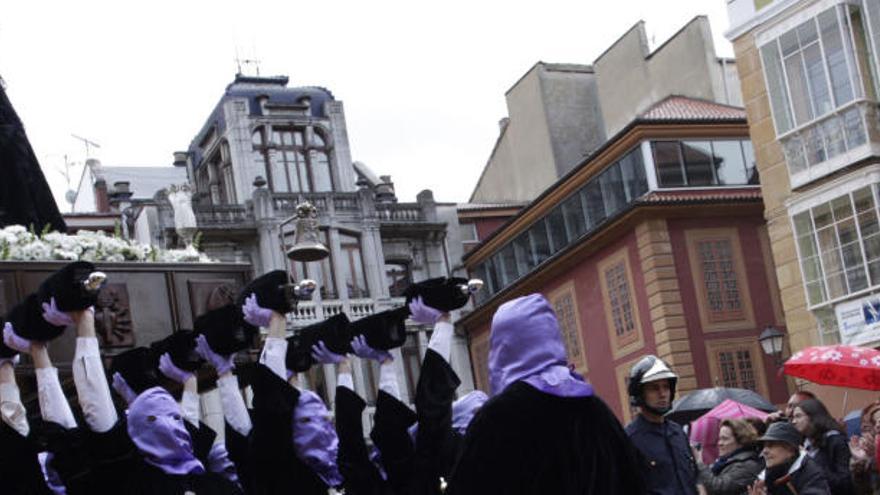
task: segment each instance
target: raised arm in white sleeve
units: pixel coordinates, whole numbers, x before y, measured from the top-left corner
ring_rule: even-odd
[[[428,348],[433,350],[442,357],[445,361],[450,362],[451,350],[451,343],[453,335],[453,325],[445,319],[442,318],[435,323],[432,335],[428,345]]]
[[[0,418],[6,424],[24,437],[28,436],[30,430],[27,420],[26,410],[20,398],[20,391],[15,380],[14,371],[14,367],[10,359],[0,362]]]
[[[188,390],[184,390],[181,397],[180,405],[185,419],[192,425],[196,427],[199,427],[201,419],[200,402],[199,393]]]
[[[244,436],[248,435],[252,428],[251,420],[246,407],[245,402],[239,387],[239,383],[237,378],[233,373],[229,372],[224,374],[219,377],[217,382],[224,416],[227,422],[235,431]]]
[[[31,355],[34,361],[37,384],[38,400],[43,420],[56,423],[67,429],[71,429],[77,427],[72,411],[62,390],[58,376],[58,370],[52,366],[45,344],[33,343],[31,347]]]
[[[283,315],[274,312],[269,325],[268,334],[260,358],[260,363],[266,366],[282,379],[287,381],[287,374],[285,361],[288,344],[286,340],[286,322]]]
[[[116,423],[118,419],[101,359],[99,346],[94,327],[94,312],[87,310],[70,313],[76,322],[77,334],[76,345],[72,367],[74,381],[80,406],[82,408],[85,420],[91,430],[100,433],[110,430]]]
[[[380,364],[379,389],[400,400],[400,393],[395,364],[393,360],[386,360]]]

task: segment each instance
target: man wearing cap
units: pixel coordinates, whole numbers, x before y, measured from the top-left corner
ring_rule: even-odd
[[[636,452],[615,416],[584,379],[569,369],[557,318],[547,300],[541,294],[532,294],[502,304],[494,315],[491,327],[489,357],[490,399],[476,414],[468,428],[461,454],[446,492],[456,495],[469,494],[641,494],[645,492]]]
[[[697,470],[687,437],[680,425],[674,422],[666,420],[663,416],[671,409],[678,377],[662,360],[655,356],[648,355],[636,363],[630,371],[628,389],[631,405],[639,408],[639,412],[635,419],[626,427],[626,432],[642,456],[642,466],[649,490],[652,495],[697,495],[696,480]]]
[[[758,477],[758,481],[749,488],[748,495],[829,495],[831,492],[824,473],[815,460],[800,450],[801,436],[792,424],[787,422],[777,422],[771,424],[759,441],[763,442],[762,456],[766,463],[766,468]]]

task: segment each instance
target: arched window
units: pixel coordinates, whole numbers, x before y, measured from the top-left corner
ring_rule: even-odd
[[[274,192],[328,192],[333,190],[333,184],[326,140],[318,131],[312,132],[312,137],[307,143],[305,129],[294,127],[272,127],[271,139],[267,141],[263,129],[259,128],[253,133],[252,142],[256,160],[265,165],[270,187]]]

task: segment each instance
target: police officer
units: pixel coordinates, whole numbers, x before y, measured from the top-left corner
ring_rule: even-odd
[[[630,438],[642,455],[649,494],[657,495],[696,495],[696,466],[689,444],[688,439],[681,426],[676,423],[665,419],[664,415],[671,409],[678,377],[665,362],[653,355],[648,355],[636,363],[630,371],[628,388],[631,404],[639,409],[638,415],[625,429]]]

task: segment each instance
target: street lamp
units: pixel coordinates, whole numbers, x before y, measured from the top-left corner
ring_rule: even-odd
[[[782,363],[782,355],[785,333],[772,326],[768,325],[762,332],[758,338],[765,354],[773,357],[778,368]]]

